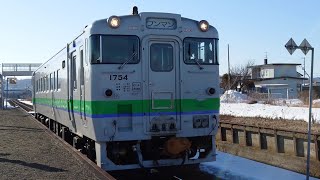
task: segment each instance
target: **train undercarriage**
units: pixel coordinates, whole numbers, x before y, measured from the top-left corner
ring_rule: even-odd
[[[117,170],[126,169],[145,168],[165,166],[191,164],[196,164],[200,162],[199,160],[206,158],[211,158],[211,156],[215,156],[215,154],[212,155],[213,139],[212,135],[207,136],[187,137],[189,138],[175,137],[174,135],[166,136],[152,136],[151,139],[145,140],[121,141],[97,142],[85,136],[80,137],[69,130],[69,128],[52,119],[40,114],[35,114],[36,119],[46,126],[57,135],[85,155],[91,160],[96,163],[102,168],[106,170]]]

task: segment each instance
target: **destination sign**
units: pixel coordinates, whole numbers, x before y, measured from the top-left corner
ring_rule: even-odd
[[[147,18],[146,23],[146,27],[150,29],[168,29],[172,30],[177,28],[177,24],[175,19],[163,18]]]

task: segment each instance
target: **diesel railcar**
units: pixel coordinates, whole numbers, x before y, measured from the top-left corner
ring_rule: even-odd
[[[84,28],[83,32],[35,71],[33,77],[34,88],[33,97],[34,108],[37,119],[41,121],[75,147],[79,149],[102,168],[106,170],[116,170],[188,164],[196,164],[202,162],[215,160],[216,154],[215,136],[218,128],[220,103],[219,98],[218,31],[205,20],[198,21],[182,17],[178,14],[151,12],[139,13],[135,7],[132,15],[118,16],[112,16],[106,19],[98,20]]]

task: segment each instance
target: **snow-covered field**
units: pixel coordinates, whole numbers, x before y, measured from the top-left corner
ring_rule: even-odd
[[[218,177],[223,179],[242,180],[298,180],[305,179],[305,175],[272,166],[261,163],[243,158],[229,154],[217,151],[217,160],[214,162],[209,162],[200,164],[200,169],[208,173],[213,174]],[[316,180],[318,178],[309,178],[312,180]]]
[[[220,110],[220,114],[223,115],[229,115],[239,117],[259,117],[275,119],[301,120],[309,121],[308,120],[309,109],[306,107],[295,107],[281,106],[277,106],[265,104],[257,104],[235,103],[221,103]],[[313,118],[318,122],[320,122],[320,108],[313,108],[312,110]]]
[[[228,91],[220,97],[221,101],[220,114],[223,115],[229,115],[239,117],[259,117],[275,119],[301,120],[308,121],[309,108],[304,106],[303,107],[303,102],[297,99],[283,100],[275,100],[273,105],[260,103],[254,104],[247,104],[248,100],[250,100],[246,95],[239,92],[233,91]],[[313,108],[312,110],[313,120],[320,122],[320,108]],[[313,101],[314,105],[320,104],[320,100],[318,99]],[[233,103],[226,103],[231,102]]]

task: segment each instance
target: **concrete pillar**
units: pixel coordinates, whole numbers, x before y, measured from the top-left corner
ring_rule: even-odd
[[[274,135],[266,135],[267,144],[267,148],[268,150],[273,152],[277,152],[276,139]]]
[[[233,133],[232,129],[226,128],[226,138],[227,142],[233,143]]]
[[[314,142],[315,141],[311,141],[310,146],[310,159],[312,159],[316,160],[317,158],[317,151],[318,151]],[[306,139],[303,143],[304,149],[305,150],[304,153],[304,157],[307,157],[307,141]]]
[[[293,138],[284,137],[284,152],[287,154],[293,155],[295,156],[296,155],[295,150],[295,146],[294,146],[295,144]]]
[[[246,146],[246,131],[239,131],[241,130],[238,131],[239,145]]]
[[[278,145],[278,137],[276,129],[274,132],[274,142],[275,150],[274,148],[275,151],[274,152],[278,153],[279,152]]]

